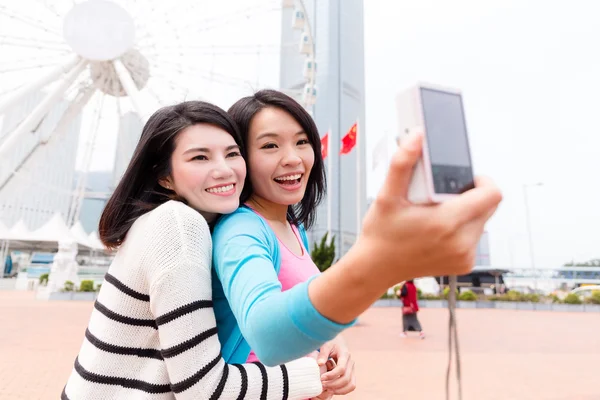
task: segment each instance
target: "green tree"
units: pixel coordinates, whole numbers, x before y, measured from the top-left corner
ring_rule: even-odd
[[[313,249],[311,253],[311,257],[313,261],[317,266],[321,272],[325,271],[328,268],[333,264],[335,256],[335,236],[332,237],[328,244],[328,232],[321,238],[320,244],[314,243]]]

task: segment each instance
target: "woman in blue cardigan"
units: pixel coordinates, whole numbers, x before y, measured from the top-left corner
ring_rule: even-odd
[[[252,349],[266,365],[274,365],[306,355],[331,340],[354,323],[355,319],[385,292],[398,282],[416,277],[463,274],[469,272],[474,265],[475,249],[485,223],[493,214],[501,199],[501,194],[494,184],[486,179],[477,179],[475,188],[446,203],[425,206],[411,204],[406,196],[413,168],[421,153],[422,139],[420,134],[415,134],[403,143],[394,157],[386,180],[378,196],[364,217],[362,230],[356,243],[338,262],[326,271],[283,292],[278,277],[281,255],[277,236],[269,224],[249,208],[243,207],[219,220],[213,232],[214,301],[224,359],[232,363],[244,363]],[[275,109],[285,111],[296,120],[314,155],[314,165],[311,172],[300,178],[305,192],[300,203],[287,206],[287,220],[298,228],[304,245],[308,250],[304,227],[309,227],[325,184],[318,131],[311,117],[292,99],[280,92],[265,90],[240,100],[228,111],[240,128],[247,160],[248,171],[241,203],[260,204],[251,176],[261,163],[261,151],[279,147],[276,140],[282,140],[279,124],[273,124],[269,132],[254,132],[253,122],[265,111]],[[258,136],[271,135],[275,144],[268,147],[258,140]],[[305,142],[298,140],[298,151],[304,151]]]

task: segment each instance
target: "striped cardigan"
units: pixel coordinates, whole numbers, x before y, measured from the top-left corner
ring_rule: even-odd
[[[312,358],[302,358],[281,366],[269,368],[259,363],[228,366],[223,360],[212,305],[211,282],[211,240],[208,225],[199,213],[180,202],[169,201],[141,217],[134,223],[111,265],[94,306],[81,348],[61,398],[74,400],[139,399],[306,399],[320,394],[322,390],[318,365]]]

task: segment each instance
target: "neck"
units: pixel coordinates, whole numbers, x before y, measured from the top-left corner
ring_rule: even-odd
[[[199,212],[205,219],[209,224],[213,222],[216,218],[217,214],[215,213],[205,212],[199,211]]]
[[[262,198],[258,196],[252,195],[248,201],[247,200],[248,205],[254,209],[266,218],[266,219],[283,223],[287,223],[287,211],[288,207],[287,205],[277,204]]]

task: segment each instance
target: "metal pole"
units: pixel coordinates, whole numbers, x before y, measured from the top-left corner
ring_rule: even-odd
[[[525,206],[526,219],[526,223],[528,238],[530,258],[530,261],[533,272],[534,278],[534,291],[537,293],[538,284],[537,279],[537,271],[535,263],[534,249],[531,226],[529,206],[527,189],[531,186],[541,186],[543,183],[537,183],[528,185],[527,184],[523,185],[524,200]]]

